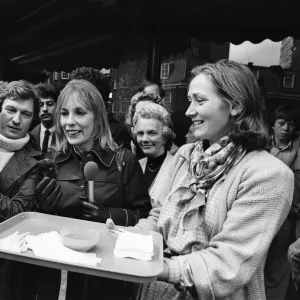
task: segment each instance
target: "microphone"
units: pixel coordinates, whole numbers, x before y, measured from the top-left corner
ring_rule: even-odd
[[[90,161],[86,163],[84,167],[84,173],[85,177],[88,182],[88,198],[91,203],[94,203],[94,181],[97,175],[98,171],[98,166],[95,162],[91,161]]]

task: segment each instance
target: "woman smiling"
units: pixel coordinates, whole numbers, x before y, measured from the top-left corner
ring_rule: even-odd
[[[136,224],[139,218],[147,216],[150,208],[150,202],[140,165],[134,155],[128,150],[124,149],[123,159],[119,162],[117,160],[119,148],[113,140],[110,132],[104,103],[98,90],[90,83],[84,80],[71,80],[62,91],[58,99],[55,117],[57,139],[57,154],[54,159],[57,169],[57,185],[54,180],[46,179],[41,185],[39,197],[44,198],[39,202],[42,202],[41,209],[49,213],[55,213],[62,216],[105,223],[108,218],[112,218],[115,224],[125,226],[132,226]],[[68,282],[66,299],[114,299],[128,299],[128,295],[131,291],[125,282],[79,274],[69,272],[68,277]],[[84,176],[83,170],[85,165],[89,161],[93,161],[99,166],[94,183],[94,203],[90,203],[87,198],[87,181]],[[50,299],[46,294],[51,291],[44,289],[40,289],[39,299]],[[43,191],[47,188],[52,191],[48,197]],[[60,282],[56,279],[58,287]],[[54,275],[51,282],[55,281]],[[59,193],[54,190],[60,189]]]
[[[162,195],[153,192],[157,190],[156,186],[156,182],[160,182],[161,177],[165,176],[170,165],[177,148],[173,143],[175,136],[170,115],[165,108],[160,105],[151,102],[145,101],[137,103],[137,108],[133,120],[133,131],[132,129],[133,136],[146,157],[139,160],[147,181],[152,207],[161,206]]]
[[[165,246],[164,270],[156,282],[144,285],[140,292],[140,299],[225,299],[238,300],[265,299],[264,278],[264,265],[270,243],[287,216],[292,201],[294,180],[292,172],[282,162],[263,150],[268,140],[267,130],[263,117],[263,104],[256,78],[248,68],[232,61],[224,60],[213,64],[206,64],[193,69],[188,91],[189,107],[186,113],[192,120],[194,127],[194,134],[199,142],[182,146],[175,155],[167,178],[158,185],[158,189],[165,190],[166,196],[161,207],[153,208],[148,219],[139,221],[138,226],[156,231],[163,235]],[[202,146],[202,140],[209,140],[210,146],[205,151]]]

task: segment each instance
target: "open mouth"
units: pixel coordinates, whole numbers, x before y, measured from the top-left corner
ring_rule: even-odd
[[[199,120],[197,121],[193,121],[193,123],[195,126],[203,124],[205,122],[203,120]]]
[[[67,130],[67,135],[70,137],[77,137],[80,133],[82,131],[76,130],[69,130],[68,132]]]

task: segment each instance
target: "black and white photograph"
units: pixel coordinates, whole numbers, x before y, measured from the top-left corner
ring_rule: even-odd
[[[0,300],[300,300],[300,33],[299,0],[0,0]]]

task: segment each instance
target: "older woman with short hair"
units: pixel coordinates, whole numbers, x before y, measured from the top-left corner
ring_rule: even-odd
[[[173,144],[173,140],[175,139],[175,134],[173,131],[173,125],[169,114],[165,108],[157,104],[149,102],[139,102],[136,107],[136,111],[133,120],[133,131],[132,129],[133,136],[146,157],[139,160],[147,181],[151,200],[152,207],[161,206],[162,197],[155,194],[156,188],[156,182],[160,182],[160,178],[167,175],[166,173],[171,163],[173,157],[177,149]]]
[[[249,68],[232,61],[223,60],[213,64],[207,64],[194,68],[188,90],[189,107],[186,113],[191,119],[194,125],[194,135],[200,141],[182,146],[175,155],[167,179],[158,184],[158,189],[165,190],[166,196],[161,207],[153,208],[148,218],[138,223],[140,228],[149,228],[162,234],[164,241],[164,269],[155,282],[143,285],[139,299],[155,300],[162,299],[223,299],[240,300],[265,299],[264,276],[264,266],[270,243],[287,216],[292,202],[294,181],[293,173],[287,166],[264,150],[269,138],[263,115],[263,103],[257,81]],[[208,140],[211,145],[204,151],[201,140]]]

